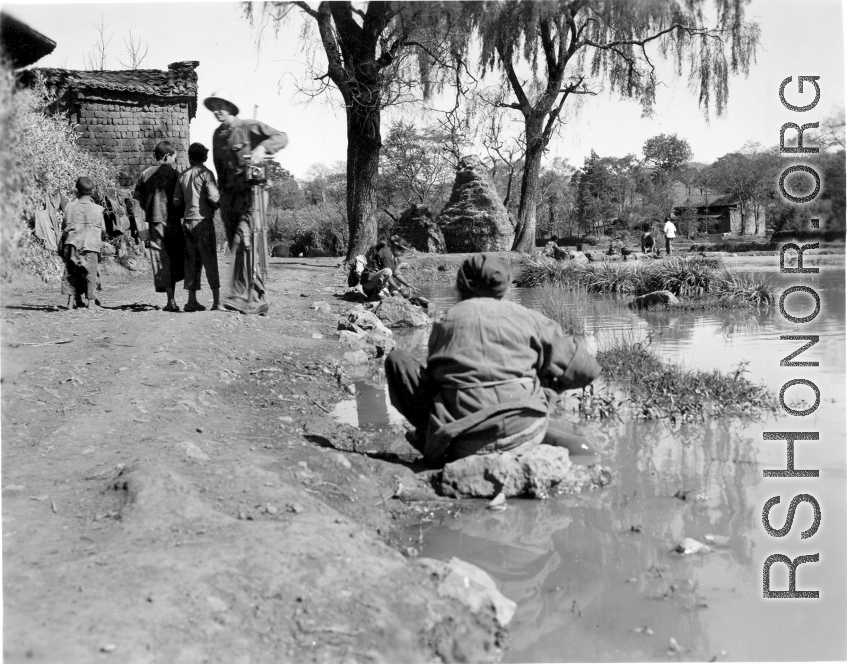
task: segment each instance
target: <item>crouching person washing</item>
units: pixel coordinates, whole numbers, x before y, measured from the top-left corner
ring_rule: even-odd
[[[433,328],[429,341],[428,361],[425,367],[404,350],[396,349],[385,359],[390,401],[416,429],[410,441],[429,463],[440,465],[474,454],[483,454],[548,443],[570,448],[577,442],[570,436],[548,430],[549,416],[555,405],[558,393],[588,385],[600,374],[600,367],[583,345],[564,333],[558,324],[539,313],[503,299],[511,282],[510,266],[506,260],[493,254],[475,254],[464,261],[456,277],[461,300]]]

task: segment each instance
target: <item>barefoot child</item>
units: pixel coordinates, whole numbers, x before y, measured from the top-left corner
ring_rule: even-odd
[[[175,285],[184,278],[185,245],[180,220],[173,203],[174,192],[177,186],[179,175],[173,165],[175,161],[175,149],[169,141],[162,141],[156,145],[154,153],[158,164],[143,171],[137,183],[134,196],[141,204],[144,210],[149,231],[149,246],[154,275],[154,284],[156,292],[164,292],[167,296],[167,303],[163,310],[170,312],[181,311],[174,298]]]
[[[62,282],[62,293],[68,295],[68,310],[80,307],[91,309],[97,285],[97,269],[101,247],[102,234],[106,231],[103,207],[93,202],[91,196],[94,185],[89,177],[81,177],[76,181],[77,200],[69,203],[65,208],[62,237],[62,254],[65,264],[65,271]],[[82,293],[86,293],[87,303],[82,301]]]
[[[214,174],[204,164],[208,156],[208,149],[200,143],[192,143],[188,151],[190,167],[180,174],[179,181],[174,193],[174,205],[177,211],[182,211],[186,250],[184,287],[188,292],[188,301],[184,308],[186,312],[203,311],[207,308],[197,301],[196,294],[200,287],[201,268],[205,268],[208,283],[213,295],[212,310],[220,310],[220,286],[217,259],[217,249],[216,236],[213,219],[214,211],[220,206],[220,197]]]

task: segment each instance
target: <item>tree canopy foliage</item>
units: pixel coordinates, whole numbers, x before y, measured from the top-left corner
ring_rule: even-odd
[[[669,173],[680,168],[689,162],[692,157],[692,150],[687,140],[681,139],[675,134],[668,135],[660,134],[647,140],[642,148],[645,160],[654,164],[658,170],[664,173]]]
[[[325,70],[316,72],[317,87],[305,91],[312,95],[320,94],[333,87],[340,93],[347,117],[347,218],[349,226],[348,256],[363,253],[376,241],[377,226],[375,215],[379,152],[382,146],[381,114],[388,106],[421,100],[441,88],[448,73],[462,66],[468,39],[466,24],[460,19],[461,5],[452,3],[387,1],[362,3],[337,0],[331,2],[309,3],[300,1],[263,3],[260,14],[254,14],[253,3],[245,3],[245,12],[251,20],[258,20],[261,26],[273,25],[278,29],[295,7],[313,20],[317,28],[325,57],[325,63],[313,58],[313,67],[325,66]],[[308,49],[311,33],[308,27],[304,32],[304,48]]]
[[[638,101],[647,116],[652,112],[659,81],[655,59],[669,59],[678,75],[686,74],[704,112],[722,114],[727,104],[730,74],[749,72],[759,41],[759,26],[743,20],[746,0],[715,0],[716,21],[712,27],[707,24],[705,0],[652,0],[648,2],[629,2],[622,0],[550,0],[535,2],[507,0],[468,5],[481,44],[480,69],[482,73],[496,72],[502,75],[508,93],[492,97],[491,104],[518,111],[524,116],[526,152],[519,213],[520,230],[514,248],[528,252],[534,244],[536,205],[541,158],[561,122],[567,101],[577,95],[596,95],[604,83],[614,95]],[[521,75],[522,67],[529,68],[530,76]]]

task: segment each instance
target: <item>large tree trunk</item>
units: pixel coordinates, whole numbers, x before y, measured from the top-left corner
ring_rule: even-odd
[[[518,218],[518,230],[511,250],[526,253],[531,253],[535,250],[536,230],[536,206],[539,189],[539,177],[544,145],[541,120],[527,119],[526,126],[527,145]]]
[[[377,241],[376,202],[376,192],[379,157],[381,149],[380,115],[378,111],[362,111],[353,105],[347,108],[347,212],[349,232],[347,259],[363,254]]]

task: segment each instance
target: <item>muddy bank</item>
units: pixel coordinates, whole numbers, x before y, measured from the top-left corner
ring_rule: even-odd
[[[334,404],[347,397],[350,378],[377,371],[377,359],[356,368],[345,364],[336,334],[337,317],[352,306],[332,296],[344,290],[345,273],[334,258],[272,260],[269,288],[270,317],[245,317],[228,312],[166,313],[154,308],[164,304],[144,275],[108,273],[100,299],[105,309],[67,312],[57,291],[20,284],[2,290],[2,390],[5,661],[88,662],[107,655],[125,662],[429,661],[496,661],[507,643],[502,606],[476,596],[456,599],[454,575],[422,559],[395,530],[398,521],[443,505],[413,462],[417,455],[398,430],[375,435],[336,423],[328,414]],[[310,308],[315,301],[328,301],[330,312]]]

